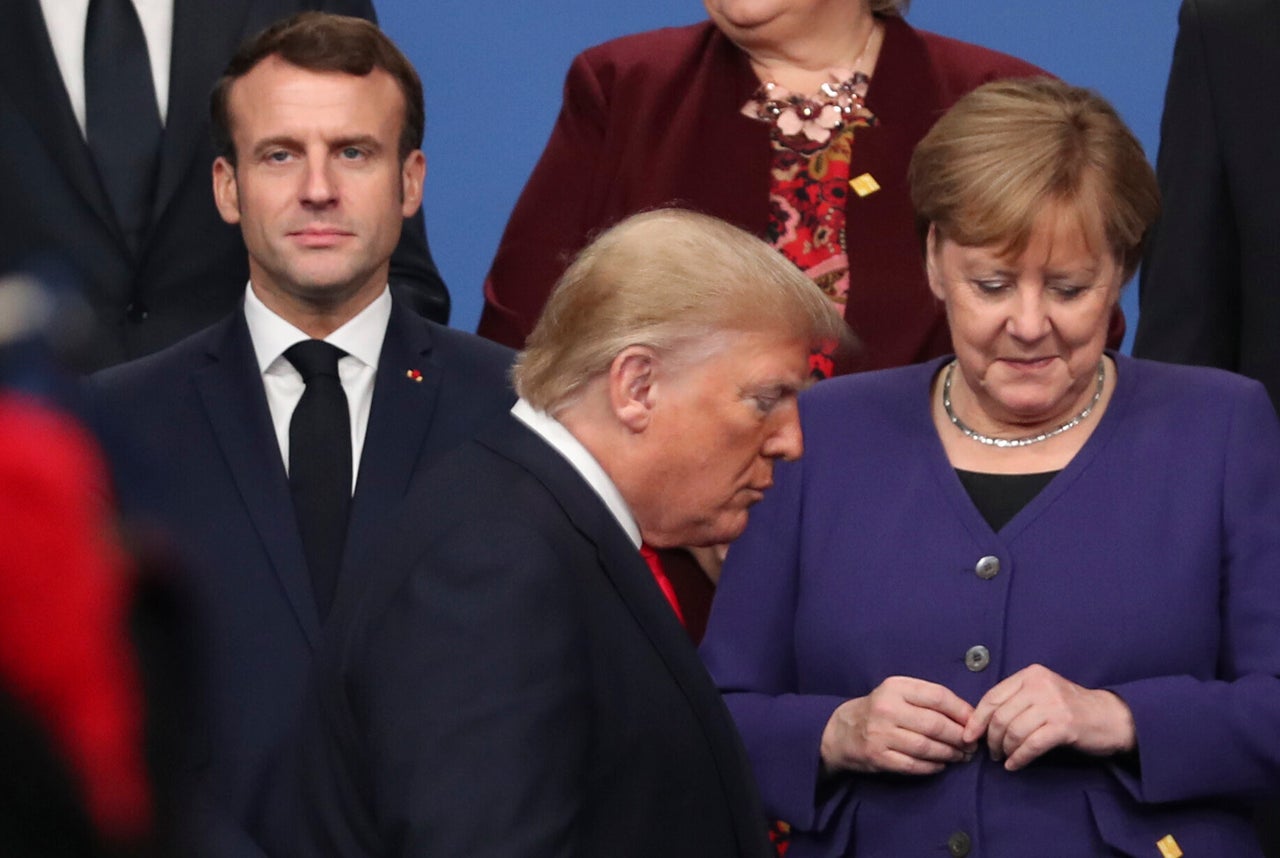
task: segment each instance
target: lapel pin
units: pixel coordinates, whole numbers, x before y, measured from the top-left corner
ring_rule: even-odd
[[[864,173],[850,180],[849,185],[859,197],[864,198],[878,191],[881,187],[870,173]]]
[[[1163,858],[1183,858],[1184,854],[1171,833],[1157,841],[1156,845],[1160,852]]]
[[[414,382],[421,383],[423,379],[422,373],[416,369],[411,369],[406,371],[406,377]]]

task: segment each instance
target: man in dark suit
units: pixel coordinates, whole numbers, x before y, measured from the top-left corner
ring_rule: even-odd
[[[771,854],[761,809],[735,729],[667,600],[661,570],[647,567],[640,548],[727,543],[744,529],[749,508],[772,482],[772,462],[802,453],[796,394],[806,380],[809,348],[844,329],[815,286],[761,241],[723,222],[688,212],[661,210],[629,218],[590,245],[562,278],[514,371],[520,398],[510,415],[449,455],[412,490],[385,556],[370,566],[365,598],[352,614],[329,628],[317,666],[316,700],[306,707],[287,801],[270,821],[271,843],[279,854],[529,856],[765,856]]]
[[[1280,409],[1280,229],[1275,213],[1280,192],[1280,126],[1268,109],[1280,80],[1280,2],[1276,0],[1184,0],[1165,102],[1158,165],[1164,212],[1153,233],[1140,278],[1140,314],[1133,353],[1142,357],[1225,368],[1261,380]]]
[[[422,86],[408,61],[370,22],[320,13],[305,13],[276,24],[240,49],[215,90],[213,115],[225,152],[213,164],[215,195],[221,217],[241,228],[248,251],[250,275],[243,306],[230,317],[166,350],[96,375],[91,384],[102,415],[130,428],[173,489],[170,522],[196,565],[195,600],[210,626],[207,780],[211,802],[235,824],[210,828],[213,854],[252,854],[243,828],[257,812],[261,788],[300,705],[306,674],[327,614],[364,585],[360,575],[416,472],[510,406],[508,350],[424,320],[389,295],[388,263],[404,220],[420,205],[424,168]],[[329,354],[329,370],[311,377],[298,348]],[[342,445],[314,455],[318,435]],[[327,478],[337,497],[316,486]],[[337,411],[316,412],[316,404],[336,405]]]
[[[91,114],[83,76],[94,73],[80,46],[89,46],[85,7],[114,4],[127,16],[131,0],[16,0],[6,3],[0,40],[0,180],[4,193],[0,205],[0,271],[26,265],[43,254],[68,263],[82,282],[90,314],[81,361],[92,369],[151,353],[214,322],[235,308],[248,274],[239,232],[218,219],[211,199],[208,166],[213,159],[208,120],[208,93],[239,42],[281,17],[305,9],[318,9],[374,19],[370,0],[164,0],[142,5],[141,26],[154,53],[142,76],[158,82],[159,103],[144,91],[156,125],[158,152],[142,166],[103,173],[85,137]],[[414,214],[392,259],[391,279],[396,294],[432,320],[448,321],[449,297],[431,259],[420,214]],[[125,188],[152,187],[137,237],[127,235],[104,178],[113,178]],[[117,111],[117,122],[130,129],[145,122],[132,111]],[[145,62],[147,50],[129,52]]]

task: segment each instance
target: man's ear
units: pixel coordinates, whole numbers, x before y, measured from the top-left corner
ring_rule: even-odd
[[[402,166],[402,215],[407,218],[413,216],[421,205],[426,168],[426,160],[423,151],[417,148],[406,157]]]
[[[212,170],[213,193],[216,205],[220,215],[227,224],[236,224],[240,222],[240,214],[235,167],[224,157],[220,156],[215,159]]]
[[[643,432],[649,426],[657,394],[657,376],[659,372],[659,357],[652,348],[640,345],[632,345],[620,352],[610,364],[608,379],[609,400],[611,409],[619,421],[633,433]]]
[[[931,224],[926,237],[926,247],[925,256],[927,280],[930,290],[939,301],[944,301],[944,295],[937,263],[937,256],[941,239],[938,234],[936,225]]]

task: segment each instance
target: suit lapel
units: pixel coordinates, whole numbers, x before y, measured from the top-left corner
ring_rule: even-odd
[[[203,0],[175,0],[167,116],[158,169],[152,224],[157,224],[190,170],[209,170],[211,165],[194,164],[193,160],[203,151],[210,133],[209,98],[212,86],[220,75],[244,27],[249,0],[220,0],[216,4]]]
[[[30,126],[68,182],[119,241],[122,251],[127,253],[126,245],[99,179],[64,86],[38,0],[16,0],[6,6],[5,25],[0,28],[0,79],[16,110]]]
[[[228,465],[241,498],[291,604],[304,635],[313,647],[317,644],[320,626],[286,475],[242,310],[237,312],[224,324],[224,330],[208,353],[212,363],[195,374],[195,382],[218,443]]]
[[[381,542],[381,529],[387,526],[414,475],[428,435],[441,383],[442,370],[432,353],[429,325],[398,303],[393,303],[377,371],[373,396],[349,523],[343,569],[360,569]],[[339,581],[339,596],[354,585],[347,581],[350,573],[344,572]],[[407,375],[412,369],[420,373],[420,382]]]

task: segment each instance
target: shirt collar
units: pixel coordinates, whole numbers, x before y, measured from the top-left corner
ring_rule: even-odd
[[[636,547],[640,547],[642,539],[638,525],[617,487],[599,463],[579,440],[562,424],[544,411],[537,410],[521,397],[511,409],[511,414],[526,425],[563,456],[600,497]]]
[[[369,367],[376,369],[392,307],[389,289],[384,287],[382,293],[355,316],[325,338],[326,342],[333,344]],[[250,287],[246,287],[244,313],[260,372],[265,374],[282,356],[289,347],[311,337],[265,306]]]

